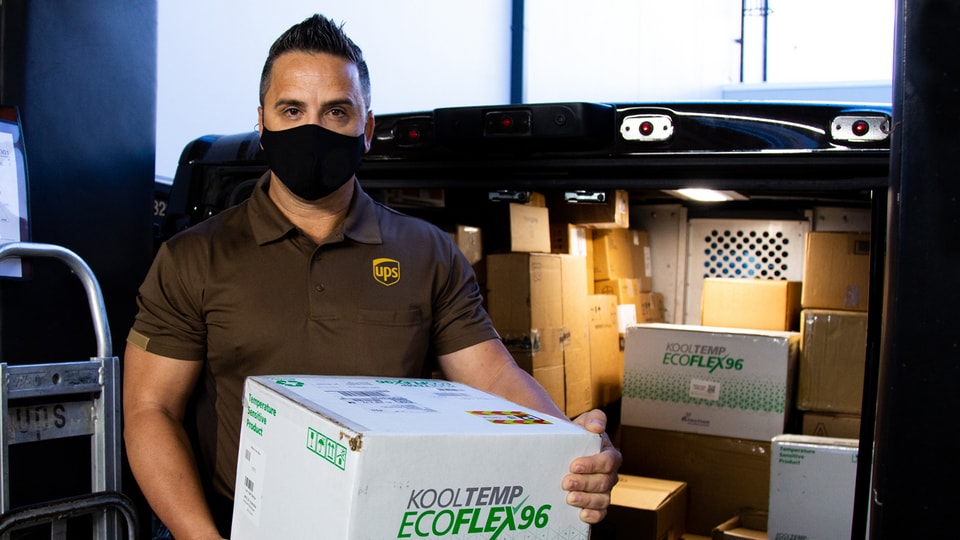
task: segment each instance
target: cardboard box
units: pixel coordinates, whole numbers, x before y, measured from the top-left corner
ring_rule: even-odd
[[[634,278],[631,231],[627,229],[594,230],[593,242],[594,281],[600,281],[623,278]]]
[[[551,247],[551,252],[555,253],[582,256],[587,256],[587,238],[592,236],[592,232],[581,226],[565,223],[550,223]]]
[[[793,400],[793,386],[799,333],[717,328],[669,324],[644,324],[628,327],[626,336],[621,422],[627,425],[766,441],[784,432]]]
[[[770,441],[756,441],[621,425],[618,444],[623,456],[622,473],[626,474],[684,481],[687,485],[686,530],[690,533],[710,536],[714,527],[746,508],[766,510],[769,499],[770,465]]]
[[[595,270],[594,251],[595,253],[593,235],[591,232],[586,235],[586,251],[587,273],[587,288],[588,294],[595,294],[595,290],[594,286],[596,277]]]
[[[801,434],[825,437],[859,439],[861,420],[859,415],[807,412],[803,412]]]
[[[432,535],[461,538],[489,538],[499,530],[503,539],[539,531],[561,531],[570,538],[587,539],[588,527],[579,520],[579,510],[566,504],[560,481],[573,458],[598,452],[600,438],[565,420],[537,413],[493,395],[448,381],[291,375],[247,378],[244,391],[244,423],[241,430],[232,533],[232,540],[279,538],[334,538],[338,539],[409,538]]]
[[[490,209],[496,224],[485,238],[487,246],[486,253],[492,253],[523,252],[528,253],[550,253],[549,210],[544,207],[515,203],[490,203]]]
[[[869,289],[870,233],[836,232],[807,232],[805,242],[805,253],[801,302],[803,308],[868,311]]]
[[[769,538],[808,538],[822,540],[845,540],[851,537],[857,466],[858,441],[853,439],[837,439],[795,435],[782,435],[772,439],[771,477],[768,530]]]
[[[453,241],[455,242],[470,264],[473,265],[481,261],[483,256],[482,237],[481,229],[477,227],[464,225],[455,225],[450,227],[447,231]]]
[[[565,383],[564,364],[533,368],[533,377],[547,392],[561,411],[566,411],[566,400],[565,396],[566,390]]]
[[[588,313],[589,317],[592,384],[594,407],[601,407],[615,401],[621,397],[623,378],[623,355],[620,349],[620,334],[618,330],[617,305],[616,297],[612,295],[596,295],[588,295]]]
[[[492,254],[487,256],[487,301],[489,315],[505,344],[519,365],[533,375],[537,369],[563,365],[563,350],[568,333],[563,324],[561,264],[560,256],[554,254],[510,253],[506,254]],[[550,394],[561,408],[565,402],[564,392],[555,392]]]
[[[658,292],[642,292],[639,296],[639,302],[637,305],[637,323],[650,323],[665,322],[665,307],[664,296]]]
[[[489,315],[508,348],[511,352],[532,353],[556,353],[556,355],[535,359],[530,368],[562,364],[562,340],[566,335],[563,326],[561,264],[558,254],[542,254],[512,253],[487,255],[487,298]]]
[[[701,299],[701,325],[706,326],[782,331],[798,331],[800,326],[800,309],[801,281],[729,278],[704,278]]]
[[[768,516],[766,511],[746,509],[745,510],[723,523],[714,528],[712,532],[712,540],[767,540],[766,524]]]
[[[631,304],[635,306],[634,309],[639,305],[641,292],[639,282],[636,278],[617,278],[619,279],[597,280],[594,289],[596,294],[616,295],[618,304]]]
[[[619,480],[611,492],[611,500],[606,518],[598,524],[594,525],[591,532],[591,540],[678,540],[685,531],[686,503],[686,486],[684,482],[627,475],[620,475]]]
[[[648,232],[644,230],[640,230],[630,229],[630,244],[633,276],[638,280],[641,292],[649,292],[653,290],[653,281],[652,258]]]
[[[554,222],[561,223],[571,223],[590,228],[600,229],[617,228],[627,228],[629,224],[629,193],[625,190],[605,191],[606,199],[601,203],[585,202],[569,203],[564,200],[564,192],[558,190],[548,194],[547,203],[551,210]]]
[[[862,408],[863,388],[866,358],[867,312],[807,309],[802,312],[797,408],[801,410],[851,414],[860,415]]]
[[[570,418],[593,408],[593,393],[591,387],[591,364],[586,274],[586,256],[564,255],[559,255],[561,266],[561,288],[562,322],[569,336],[563,351],[565,405],[564,412]]]

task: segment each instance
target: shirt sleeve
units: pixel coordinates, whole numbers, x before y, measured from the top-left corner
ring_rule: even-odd
[[[148,352],[171,358],[186,360],[201,361],[206,357],[206,328],[201,305],[203,277],[206,273],[201,262],[203,257],[190,256],[191,251],[169,247],[172,240],[161,247],[139,291],[137,302],[138,311],[127,342]]]
[[[452,240],[444,233],[440,232],[437,239],[439,257],[439,267],[443,270],[439,273],[434,304],[434,349],[437,355],[448,354],[491,339],[500,338],[483,306],[483,296],[474,271],[466,258]]]

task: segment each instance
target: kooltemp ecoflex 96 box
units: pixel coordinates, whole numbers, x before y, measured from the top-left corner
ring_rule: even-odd
[[[599,452],[601,438],[567,421],[539,413],[470,387],[442,380],[307,376],[264,376],[247,378],[244,394],[244,424],[241,432],[232,533],[232,540],[327,538],[347,540],[377,540],[411,538],[490,539],[551,538],[588,539],[589,527],[579,520],[579,510],[566,504],[561,482],[574,458]]]
[[[623,393],[621,422],[626,425],[754,440],[767,440],[784,432],[793,397],[792,391],[800,333],[667,324],[641,324],[626,328]]]

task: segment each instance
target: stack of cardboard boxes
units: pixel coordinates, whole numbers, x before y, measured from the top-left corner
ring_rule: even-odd
[[[687,491],[686,537],[741,538],[774,538],[778,534],[823,538],[849,538],[858,431],[865,354],[869,234],[813,232],[807,234],[803,282],[707,278],[704,283],[700,326],[641,324],[627,329],[620,443],[624,456],[623,473],[684,481]],[[797,501],[821,501],[818,492],[844,495],[827,507],[807,508]],[[816,480],[802,484],[790,479],[798,476]],[[744,516],[766,515],[770,518],[743,520]],[[814,474],[832,466],[832,474]]]
[[[859,416],[861,412],[866,345],[870,239],[868,233],[812,232],[807,235],[802,296],[800,365],[797,406],[803,415],[803,434],[850,438],[859,438]]]
[[[515,359],[539,381],[566,414],[572,417],[590,409],[610,404],[620,398],[623,374],[621,336],[626,323],[617,313],[623,314],[626,297],[611,289],[608,294],[596,294],[597,268],[604,283],[623,283],[619,290],[631,292],[629,308],[624,316],[632,323],[640,312],[647,318],[663,317],[661,296],[658,304],[651,301],[652,278],[649,260],[649,243],[645,232],[625,228],[629,220],[625,192],[618,192],[605,203],[584,205],[558,204],[535,194],[527,204],[511,203],[501,206],[504,225],[495,235],[486,233],[484,255],[487,308],[494,323]],[[595,232],[598,236],[615,238],[622,257],[614,259],[606,241],[601,249],[596,249]],[[600,265],[594,262],[594,255],[599,252],[605,257]],[[635,266],[644,269],[638,277]],[[639,294],[648,299],[644,304]]]

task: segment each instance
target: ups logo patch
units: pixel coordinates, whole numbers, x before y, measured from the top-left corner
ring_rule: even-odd
[[[399,261],[387,258],[377,258],[372,261],[373,276],[375,280],[385,286],[390,286],[397,283],[400,278],[400,266]]]

